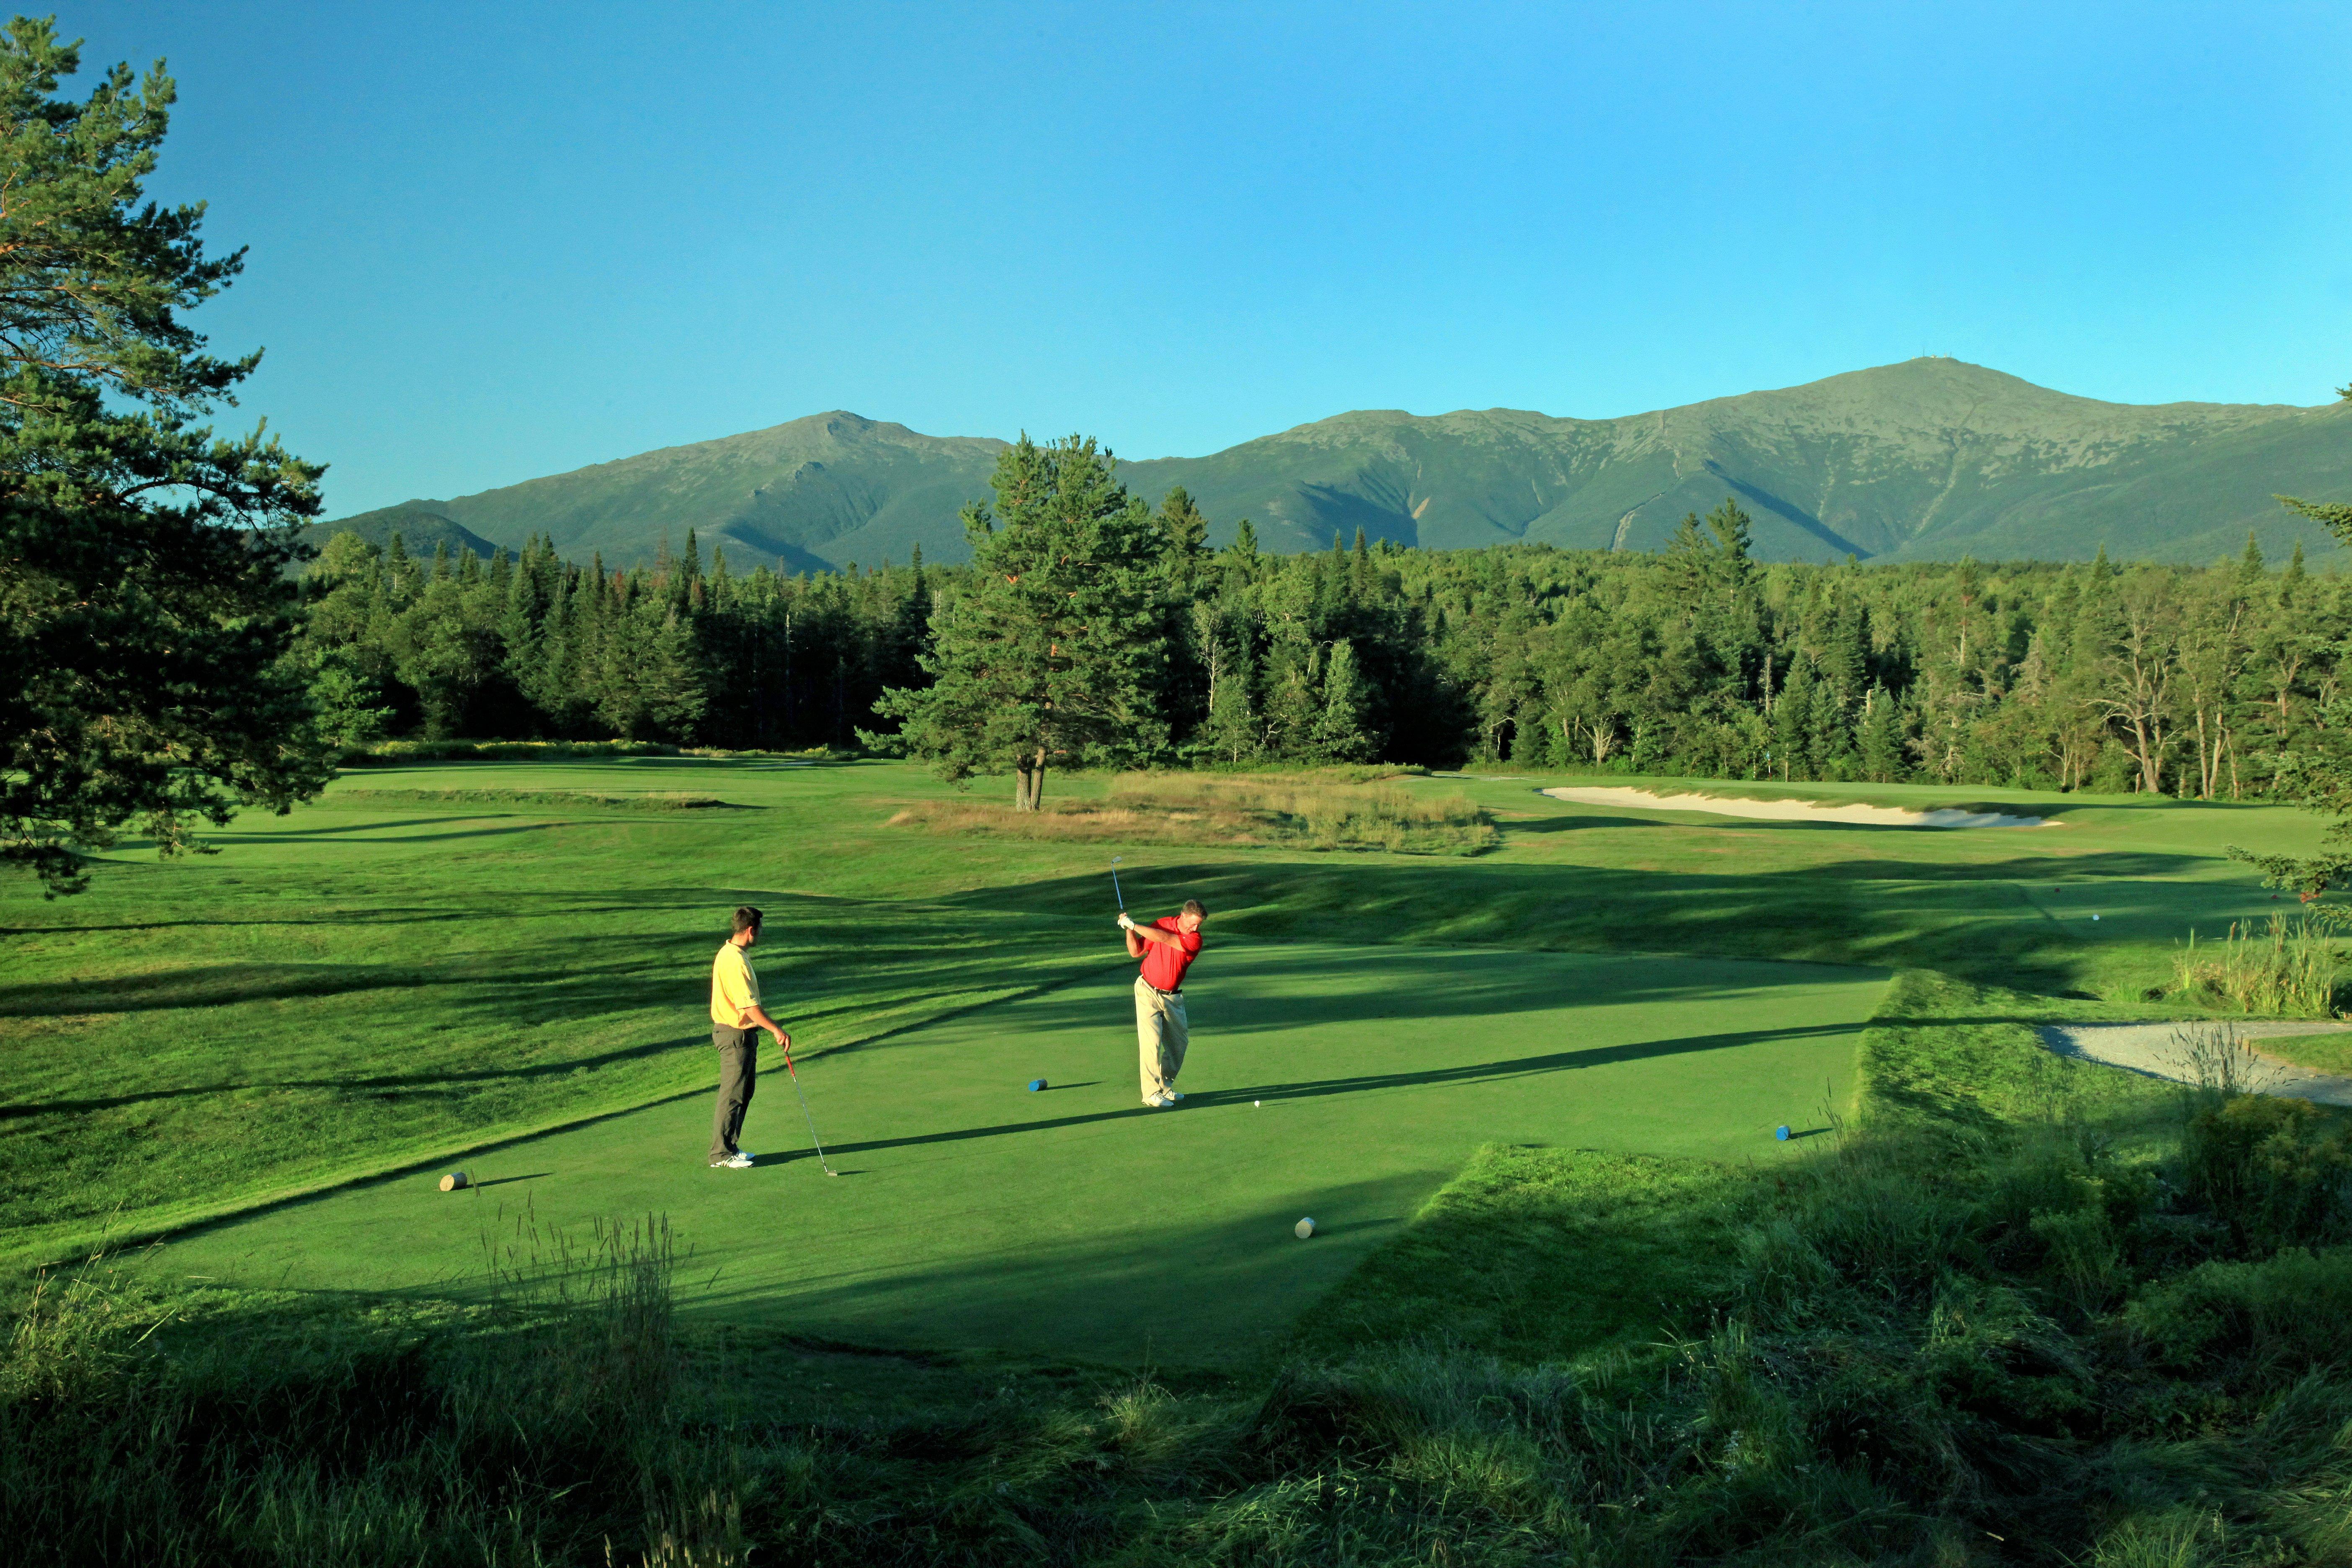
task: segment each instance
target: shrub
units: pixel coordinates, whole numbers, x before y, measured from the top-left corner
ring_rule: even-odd
[[[2127,1321],[2171,1363],[2187,1368],[2217,1356],[2238,1355],[2293,1365],[2299,1371],[2352,1361],[2352,1342],[2344,1325],[2352,1322],[2352,1247],[2341,1247],[2315,1252],[2292,1248],[2263,1262],[2208,1262],[2135,1300],[2126,1309]]]
[[[2352,1231],[2352,1130],[2336,1123],[2308,1101],[2271,1096],[2208,1094],[2190,1118],[2182,1142],[2182,1171],[2187,1193],[2229,1223],[2242,1244],[2263,1251],[2284,1245],[2341,1239]]]

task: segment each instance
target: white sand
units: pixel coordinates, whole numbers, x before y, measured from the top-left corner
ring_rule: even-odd
[[[2309,1022],[2241,1022],[2233,1020],[2205,1020],[2189,1024],[2045,1026],[2036,1029],[2044,1045],[2055,1054],[2075,1059],[2095,1061],[2171,1081],[2186,1083],[2196,1081],[2177,1032],[2189,1028],[2232,1030],[2242,1040],[2352,1031],[2352,1025]],[[2253,1081],[2248,1086],[2257,1092],[2352,1108],[2352,1078],[2318,1072],[2257,1052]]]
[[[1828,805],[1792,800],[1738,799],[1690,794],[1664,795],[1627,787],[1561,787],[1538,792],[1549,797],[1580,804],[1695,812],[1738,817],[1882,826],[1952,828],[2056,826],[2056,822],[2039,817],[1944,809],[1919,811],[1860,804]]]

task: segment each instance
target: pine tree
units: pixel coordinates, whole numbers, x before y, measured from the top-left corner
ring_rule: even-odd
[[[226,824],[241,804],[281,811],[316,793],[332,771],[293,658],[302,589],[285,568],[306,554],[289,527],[317,514],[319,468],[289,455],[260,428],[240,441],[221,440],[194,421],[232,395],[260,358],[215,359],[181,316],[229,286],[244,253],[207,258],[200,237],[203,206],[142,204],[142,184],[156,169],[175,90],[159,67],[138,82],[128,66],[112,67],[80,102],[55,96],[80,62],[48,21],[18,16],[0,35],[0,134],[7,173],[0,216],[0,860],[31,869],[51,897],[85,887],[81,852],[108,847],[135,820],[165,857],[195,850],[198,824]]]
[[[1162,594],[1168,534],[1118,480],[1111,455],[1080,436],[1041,447],[1026,437],[1001,452],[992,482],[996,504],[967,507],[963,521],[975,555],[970,577],[935,619],[936,648],[922,662],[932,686],[885,689],[875,711],[902,721],[898,744],[933,762],[941,776],[955,781],[1009,767],[1015,777],[1015,809],[1039,810],[1046,770],[1054,763],[1130,763],[1161,753],[1169,735],[1151,699],[1165,673],[1169,649]],[[888,739],[860,731],[869,745]]]
[[[1367,702],[1353,647],[1344,639],[1333,643],[1324,667],[1320,705],[1312,722],[1309,742],[1313,754],[1321,760],[1338,763],[1362,762],[1376,754],[1377,742],[1366,730],[1364,716]]]
[[[1864,777],[1872,782],[1887,783],[1900,782],[1909,775],[1902,710],[1897,699],[1881,687],[1869,693],[1859,743],[1861,767]]]
[[[1810,753],[1810,742],[1815,727],[1815,696],[1818,689],[1808,660],[1798,658],[1793,661],[1785,686],[1775,700],[1770,716],[1771,758],[1785,780],[1814,777],[1813,760]]]
[[[1203,748],[1212,757],[1236,766],[1256,756],[1262,743],[1262,732],[1255,693],[1256,673],[1245,637],[1229,638],[1217,626],[1213,614],[1202,630],[1202,643],[1208,651],[1211,678],[1207,710],[1199,736]]]

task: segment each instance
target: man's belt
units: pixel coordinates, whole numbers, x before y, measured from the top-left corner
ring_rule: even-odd
[[[1152,984],[1147,980],[1142,980],[1143,984],[1156,994],[1162,996],[1175,996],[1182,994],[1181,986],[1173,989],[1163,989]]]

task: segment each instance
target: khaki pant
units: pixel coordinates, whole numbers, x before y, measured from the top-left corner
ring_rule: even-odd
[[[1139,976],[1134,988],[1139,1044],[1141,1092],[1146,1100],[1171,1090],[1184,1060],[1190,1037],[1184,1001],[1181,994],[1162,994]]]

